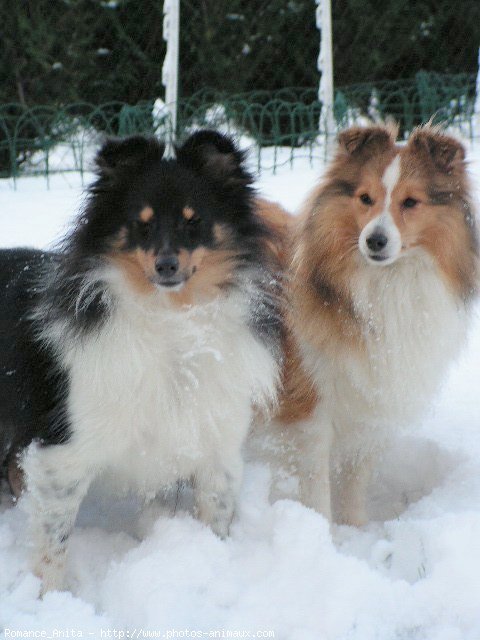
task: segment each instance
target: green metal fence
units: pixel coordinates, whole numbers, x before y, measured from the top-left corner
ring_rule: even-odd
[[[126,135],[134,133],[154,134],[167,141],[172,139],[170,117],[165,106],[152,100],[132,105],[116,102],[99,105],[76,103],[56,108],[52,106],[41,106],[26,108],[18,104],[0,105],[0,177],[41,174],[47,176],[58,171],[88,171],[93,150],[102,138],[109,135]],[[242,138],[242,145],[252,147],[252,159],[258,169],[265,167],[273,168],[281,162],[292,161],[295,155],[308,155],[313,158],[315,142],[322,132],[319,126],[320,106],[314,90],[289,89],[276,92],[261,91],[232,95],[211,91],[201,91],[190,98],[179,101],[177,139],[181,140],[193,129],[201,127],[216,128]],[[267,160],[263,152],[266,147],[274,147]]]
[[[172,135],[168,111],[161,102],[152,100],[130,105],[120,102],[112,102],[100,105],[78,103],[61,106],[39,106],[28,108],[20,104],[0,105],[0,176],[45,175],[61,171],[87,171],[96,145],[105,136],[150,133],[169,141]],[[321,120],[321,107],[315,89],[290,88],[277,91],[258,91],[233,94],[204,90],[179,101],[177,138],[181,140],[192,129],[205,126],[233,133],[241,139],[242,145],[251,147],[253,161],[258,169],[272,168],[301,156],[312,159],[325,155],[326,137],[335,133],[326,131]],[[335,119],[339,129],[366,118],[376,121],[393,118],[400,123],[402,134],[407,134],[415,126],[432,118],[468,138],[474,138],[475,74],[450,75],[420,72],[415,77],[407,80],[357,84],[337,89],[335,95]]]
[[[355,84],[338,89],[335,96],[335,115],[337,123],[341,126],[349,125],[353,117],[364,114],[376,121],[391,117],[397,120],[403,132],[409,132],[416,126],[433,118],[437,121],[451,127],[456,126],[464,136],[472,138],[476,89],[476,74],[443,74],[432,72],[420,71],[412,79]]]

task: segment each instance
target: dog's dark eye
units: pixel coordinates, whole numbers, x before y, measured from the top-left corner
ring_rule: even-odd
[[[409,197],[410,198],[406,198],[402,203],[402,207],[405,208],[409,209],[413,208],[418,204],[418,200],[417,200],[413,198]]]
[[[360,199],[362,203],[368,206],[369,206],[373,205],[373,201],[370,196],[366,193],[364,193],[360,195]]]
[[[186,221],[187,227],[192,228],[192,229],[199,226],[202,220],[201,219],[199,216],[196,215]]]
[[[146,222],[142,221],[136,221],[135,224],[135,229],[139,237],[144,240],[148,238],[150,234],[152,228],[152,224],[150,221]]]

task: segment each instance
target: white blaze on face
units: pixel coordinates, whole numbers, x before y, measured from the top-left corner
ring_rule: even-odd
[[[392,193],[399,179],[401,167],[400,166],[400,156],[401,155],[397,154],[391,163],[387,167],[382,178],[382,183],[386,190],[386,195],[384,209],[388,213],[391,202]]]
[[[370,221],[365,227],[359,237],[359,249],[369,263],[384,266],[390,264],[396,260],[400,253],[402,245],[401,236],[392,216],[391,208],[392,194],[398,182],[401,172],[401,158],[398,153],[387,167],[382,177],[382,183],[385,189],[385,196],[382,213]]]

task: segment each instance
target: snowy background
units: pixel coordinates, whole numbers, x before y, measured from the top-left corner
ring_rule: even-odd
[[[4,489],[0,507],[0,627],[7,639],[23,632],[43,632],[50,637],[117,637],[273,637],[284,640],[480,640],[480,319],[476,316],[467,350],[453,368],[439,397],[423,421],[393,443],[370,490],[371,523],[362,530],[335,526],[330,530],[324,518],[292,500],[268,505],[269,475],[266,467],[248,466],[238,511],[229,540],[223,541],[181,509],[171,519],[130,499],[113,499],[93,489],[83,505],[71,543],[68,570],[69,592],[51,593],[38,600],[40,581],[28,572],[24,514],[14,506]],[[0,179],[0,246],[28,245],[46,247],[61,236],[81,202],[82,186],[78,174],[52,176],[48,190],[44,178],[23,178],[14,183]],[[288,165],[258,178],[261,194],[295,210],[324,169],[318,161],[313,168],[307,161],[297,160],[292,170]],[[475,184],[480,186],[480,148],[470,150],[471,171]]]

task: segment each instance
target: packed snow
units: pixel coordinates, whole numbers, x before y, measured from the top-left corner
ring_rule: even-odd
[[[67,576],[70,591],[49,593],[39,600],[40,582],[27,569],[28,547],[25,516],[20,507],[14,506],[4,486],[0,509],[0,627],[6,639],[23,637],[160,638],[273,638],[285,640],[480,640],[480,319],[475,316],[468,346],[451,371],[441,393],[423,421],[393,441],[370,488],[369,505],[372,522],[363,529],[329,525],[323,517],[293,501],[268,502],[270,476],[267,467],[251,464],[247,468],[238,510],[229,538],[223,542],[189,513],[188,490],[178,504],[167,496],[166,504],[142,505],[135,498],[111,496],[102,486],[93,489],[83,504],[71,542]],[[82,200],[82,184],[79,174],[53,175],[48,188],[44,178],[21,178],[15,183],[0,180],[0,245],[49,247],[61,236]],[[262,194],[295,211],[323,170],[322,162],[297,159],[292,168],[287,164],[274,174],[264,172],[257,183]],[[480,185],[480,149],[470,150],[472,177]]]

